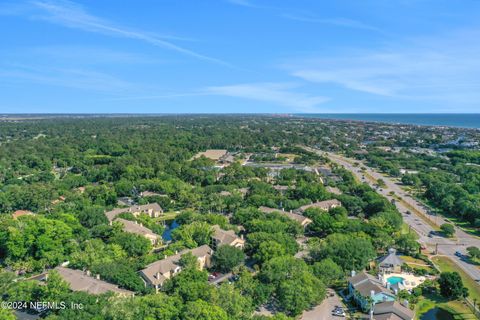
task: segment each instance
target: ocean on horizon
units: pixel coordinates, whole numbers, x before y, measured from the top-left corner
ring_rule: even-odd
[[[395,124],[419,125],[428,126],[440,126],[468,128],[480,129],[480,114],[401,114],[375,114],[371,113],[359,114],[348,114],[295,114],[295,116],[324,119],[339,120],[347,120],[371,122],[379,122]]]

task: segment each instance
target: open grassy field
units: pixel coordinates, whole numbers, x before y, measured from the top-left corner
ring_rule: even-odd
[[[419,269],[423,269],[428,271],[429,272],[433,271],[432,269],[425,261],[408,256],[400,256],[403,261],[408,265],[413,268]]]
[[[469,222],[463,221],[461,220],[457,217],[451,216],[447,216],[448,219],[454,224],[460,228],[467,233],[468,233],[471,235],[478,237],[480,236],[480,230],[477,228],[471,226]]]
[[[467,287],[469,291],[469,297],[471,300],[476,299],[480,302],[480,285],[477,283],[462,270],[457,267],[452,260],[446,257],[439,256],[433,258],[432,261],[439,267],[440,271],[445,272],[451,272],[455,271],[459,273],[461,277],[465,287]]]
[[[443,309],[449,312],[453,315],[455,320],[470,320],[477,319],[467,306],[463,302],[459,301],[447,301],[439,295],[428,295],[424,297],[417,303],[415,311],[415,319],[420,319],[422,315],[432,308],[438,307]]]
[[[402,235],[403,234],[408,234],[409,232],[415,235],[415,239],[419,239],[419,237],[415,230],[409,227],[409,225],[405,223],[403,223],[400,231]]]
[[[438,307],[448,311],[453,315],[456,320],[464,320],[477,319],[466,304],[462,301],[454,300],[456,301],[449,301],[437,294],[429,294],[420,299],[416,306],[416,319],[420,319],[422,314],[435,307]],[[468,288],[470,294],[469,299],[471,300],[476,299],[480,299],[480,286],[463,271],[456,266],[453,261],[446,257],[439,256],[431,259],[442,272],[451,272],[455,271],[459,273],[465,286]],[[406,262],[417,260],[406,256]]]
[[[179,212],[169,211],[171,212],[166,212],[161,215],[157,218],[154,219],[158,222],[173,220],[181,213]]]

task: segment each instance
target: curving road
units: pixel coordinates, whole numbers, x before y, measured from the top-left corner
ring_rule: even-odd
[[[403,200],[395,201],[395,205],[402,214],[405,222],[420,235],[419,242],[433,251],[437,246],[438,250],[437,254],[447,256],[476,281],[480,281],[480,271],[478,267],[467,262],[456,256],[454,252],[458,251],[466,255],[466,248],[470,246],[475,246],[480,248],[480,240],[476,237],[471,235],[456,227],[455,240],[438,236],[428,237],[430,232],[438,230],[438,226],[446,222],[443,217],[430,215],[425,207],[411,196],[393,179],[377,172],[362,162],[354,159],[347,158],[337,154],[307,147],[305,149],[327,157],[332,161],[342,166],[353,173],[360,181],[367,183],[378,192],[390,200],[395,199],[391,194],[392,191]],[[376,188],[376,180],[381,179],[385,182],[385,186],[381,188]],[[353,165],[358,162],[361,165]],[[412,214],[407,214],[408,210]]]

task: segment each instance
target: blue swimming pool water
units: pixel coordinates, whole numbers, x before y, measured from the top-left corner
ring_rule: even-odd
[[[392,285],[403,282],[404,280],[404,278],[396,276],[392,276],[387,279],[388,282]]]

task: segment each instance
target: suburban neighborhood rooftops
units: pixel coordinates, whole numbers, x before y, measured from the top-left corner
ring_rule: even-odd
[[[130,207],[124,208],[116,208],[112,210],[105,213],[109,221],[113,221],[119,214],[127,212],[136,213],[148,213],[149,211],[158,212],[164,212],[158,203],[149,203],[151,204],[141,205],[135,205]]]
[[[143,197],[158,196],[164,197],[168,196],[164,194],[151,191],[144,191],[139,194]]]
[[[146,227],[133,221],[128,220],[120,218],[116,219],[116,221],[119,221],[123,226],[123,230],[127,232],[137,234],[142,236],[149,235],[156,235],[153,231]]]
[[[374,319],[379,320],[392,320],[396,319],[405,320],[411,320],[414,316],[414,312],[408,308],[405,307],[396,301],[389,301],[387,302],[383,302],[375,305],[374,310]]]
[[[403,320],[402,318],[393,313],[386,313],[388,314],[375,315],[373,316],[373,320]]]
[[[372,292],[377,293],[383,292],[390,294],[389,290],[383,287],[381,282],[375,277],[371,275],[364,272],[361,272],[356,275],[348,279],[350,283],[354,288],[356,290],[363,296],[370,296]]]
[[[213,225],[214,233],[212,237],[216,240],[222,245],[229,245],[239,240],[244,241],[238,237],[233,230],[225,230],[221,229],[218,225]]]
[[[202,156],[212,160],[217,161],[219,160],[227,154],[227,150],[221,149],[209,149],[204,152],[200,152],[196,154],[194,158],[198,158]]]
[[[68,283],[71,290],[74,291],[82,291],[86,292],[90,294],[102,294],[108,292],[112,292],[128,296],[132,296],[134,293],[128,290],[122,289],[115,285],[87,275],[84,271],[61,267],[54,268],[59,274],[62,278],[62,279]]]
[[[402,266],[404,262],[396,253],[396,251],[393,247],[389,249],[389,254],[378,259],[378,262],[380,267],[385,266],[389,267],[390,266]]]
[[[267,207],[265,206],[260,206],[258,209],[262,212],[267,213],[275,212],[279,212],[282,210],[280,209]]]
[[[16,219],[21,216],[30,215],[34,215],[31,211],[25,210],[19,210],[15,211],[12,215],[12,218],[15,219]]]
[[[167,278],[162,275],[165,274],[180,267],[179,263],[181,256],[189,252],[198,258],[207,256],[212,254],[212,249],[207,245],[202,245],[202,246],[189,250],[184,250],[174,255],[169,256],[164,259],[156,261],[148,265],[140,271],[143,275],[145,277],[154,285],[162,284]]]
[[[302,212],[310,208],[318,208],[327,211],[333,208],[341,206],[341,202],[339,200],[335,199],[330,199],[332,200],[327,200],[314,203],[302,206],[297,210]]]
[[[341,195],[342,193],[342,192],[339,188],[335,187],[327,186],[326,189],[328,192],[338,195]]]
[[[309,218],[299,214],[279,209],[271,208],[263,206],[259,207],[259,210],[265,213],[269,213],[276,212],[283,214],[293,220],[295,220],[299,222],[299,223],[303,225],[307,223],[310,223],[311,221]]]

